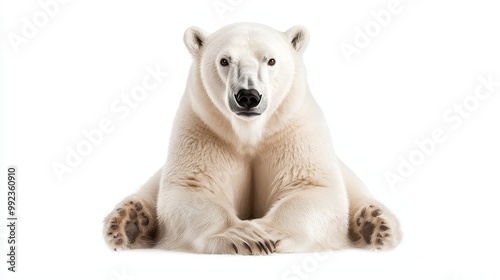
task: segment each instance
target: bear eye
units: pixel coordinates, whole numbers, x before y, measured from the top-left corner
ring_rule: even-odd
[[[269,60],[267,64],[270,66],[274,66],[276,62],[274,58],[273,58],[269,59]]]
[[[224,58],[220,60],[220,64],[223,66],[228,66],[229,65],[229,61],[228,63],[227,59]]]

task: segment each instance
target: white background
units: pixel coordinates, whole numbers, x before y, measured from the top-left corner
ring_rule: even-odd
[[[16,34],[21,37],[25,17],[33,23],[33,16],[43,10],[37,1],[12,1],[1,3],[0,71],[1,151],[1,279],[390,279],[499,279],[498,260],[499,245],[498,200],[500,156],[500,86],[490,97],[480,101],[460,125],[444,121],[443,114],[450,108],[472,98],[481,76],[500,81],[500,7],[496,1],[400,1],[400,12],[392,15],[390,22],[376,34],[348,62],[340,47],[343,42],[355,46],[356,27],[362,30],[374,20],[372,13],[387,8],[389,0],[318,2],[312,1],[218,1],[233,6],[219,16],[213,1],[67,1],[32,38],[15,49],[9,38]],[[400,217],[405,237],[399,248],[388,252],[370,252],[362,250],[346,250],[322,255],[304,254],[277,255],[264,257],[218,256],[147,250],[115,253],[107,248],[101,235],[102,220],[118,201],[135,190],[165,162],[172,120],[184,88],[191,59],[181,39],[187,26],[198,25],[211,32],[229,23],[240,21],[259,22],[283,31],[298,23],[310,29],[311,41],[305,56],[310,86],[326,115],[338,155],[358,173],[376,196]],[[8,165],[18,165],[18,273],[6,271],[6,172]],[[68,146],[73,148],[85,138],[81,131],[95,129],[104,118],[113,120],[114,128],[70,173],[65,173],[60,182],[52,169],[53,162],[65,163]],[[109,108],[121,94],[129,95],[147,74],[145,68],[157,66],[170,73],[168,77],[123,120]],[[435,128],[442,128],[446,136],[405,181],[391,188],[384,177],[385,172],[397,173],[400,157],[406,158],[418,148],[414,141],[430,137]],[[293,273],[294,266],[305,274]]]

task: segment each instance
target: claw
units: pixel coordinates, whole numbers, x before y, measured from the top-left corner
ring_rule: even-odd
[[[265,244],[267,247],[270,253],[273,253],[274,251],[269,242],[268,242],[266,239]]]
[[[275,241],[271,240],[270,243],[271,243],[273,247],[273,252],[276,248],[276,244],[277,245]]]
[[[261,254],[263,252],[263,248],[261,244],[259,243],[261,242],[255,242],[255,244],[259,250]]]
[[[262,249],[266,252],[264,253],[269,254],[270,253],[266,247],[262,242],[258,242],[258,243]]]
[[[253,254],[253,252],[250,246],[247,242],[243,242],[244,245],[247,249],[252,256]]]
[[[235,244],[233,243],[231,244],[233,249],[234,249],[235,253],[238,254],[238,250]]]

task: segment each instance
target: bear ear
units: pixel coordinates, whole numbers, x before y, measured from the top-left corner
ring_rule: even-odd
[[[305,27],[301,26],[294,26],[286,31],[284,34],[288,41],[297,52],[302,53],[305,51],[309,42],[309,33],[307,29]]]
[[[192,26],[187,29],[184,34],[184,42],[188,50],[193,56],[197,56],[204,45],[208,36],[208,33],[202,29],[201,28]]]

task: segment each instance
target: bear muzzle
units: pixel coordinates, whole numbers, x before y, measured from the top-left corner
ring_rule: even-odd
[[[264,111],[266,106],[261,102],[263,98],[259,91],[255,89],[241,89],[235,94],[234,94],[233,98],[229,100],[229,106],[232,111],[239,116],[248,117],[261,115]]]
[[[257,90],[253,89],[242,89],[238,91],[238,92],[235,96],[236,101],[239,106],[247,110],[249,110],[253,108],[258,106],[261,100],[261,96]]]

